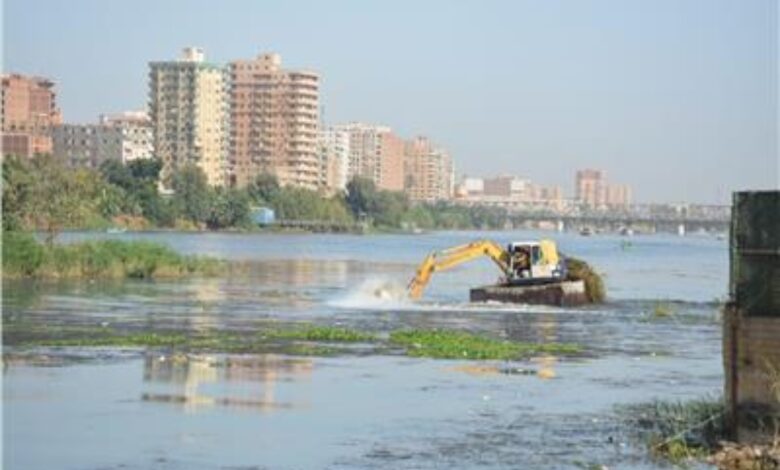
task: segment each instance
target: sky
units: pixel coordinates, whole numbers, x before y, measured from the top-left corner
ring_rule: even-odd
[[[387,124],[403,137],[425,134],[452,154],[458,176],[521,175],[543,184],[557,184],[571,196],[576,168],[603,168],[610,182],[631,184],[638,202],[728,203],[733,190],[778,188],[780,178],[778,147],[778,8],[777,0],[420,0],[66,0],[5,0],[3,7],[3,71],[48,76],[57,82],[58,100],[66,122],[95,122],[101,113],[146,108],[148,99],[148,61],[175,59],[186,45],[204,47],[208,61],[219,63],[272,51],[281,54],[285,67],[315,70],[322,76],[321,103],[326,124],[354,121]]]

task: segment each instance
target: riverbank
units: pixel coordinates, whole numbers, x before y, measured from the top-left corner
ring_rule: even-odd
[[[62,245],[56,244],[41,244],[31,234],[22,232],[5,232],[2,239],[3,269],[2,277],[7,278],[65,279],[126,278],[171,278],[197,274],[204,275],[213,275],[219,272],[222,266],[219,261],[204,257],[182,255],[162,244],[143,241],[95,240]]]

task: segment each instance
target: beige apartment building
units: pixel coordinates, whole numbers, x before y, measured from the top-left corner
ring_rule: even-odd
[[[256,59],[232,61],[228,66],[229,78],[228,100],[229,104],[229,169],[231,184],[245,186],[261,173],[275,174],[281,185],[291,185],[317,190],[323,183],[318,131],[319,125],[319,77],[316,73],[300,70],[284,70],[281,65],[281,57],[277,54],[261,54]]]
[[[442,149],[437,148],[425,137],[420,136],[408,141],[405,146],[404,169],[404,178],[405,190],[410,200],[430,202],[442,200],[448,200],[453,197],[454,187],[454,168],[450,156]]]
[[[345,189],[350,177],[350,169],[349,165],[350,157],[350,134],[345,130],[332,127],[320,130],[320,156],[321,178],[321,186],[325,187],[329,192],[341,191]]]
[[[334,130],[348,134],[349,145],[348,179],[358,176],[372,180],[378,189],[394,191],[404,191],[404,141],[386,126],[362,123],[349,123],[334,126]]]
[[[179,167],[193,163],[203,171],[210,185],[216,186],[225,184],[227,167],[226,154],[226,121],[224,72],[221,67],[205,62],[205,56],[202,49],[189,47],[184,49],[180,59],[171,61],[150,62],[150,95],[149,116],[151,120],[155,153],[162,161],[162,183],[167,187],[169,178]]]
[[[61,123],[61,114],[56,105],[56,95],[54,89],[54,82],[46,78],[13,74],[2,74],[2,155],[18,155],[28,157],[41,153],[52,153],[51,126]]]

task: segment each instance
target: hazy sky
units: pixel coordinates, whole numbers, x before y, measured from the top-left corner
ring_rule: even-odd
[[[451,0],[385,1],[89,0],[4,0],[4,70],[50,76],[57,81],[59,100],[66,122],[95,121],[99,113],[146,108],[148,61],[175,58],[186,44],[204,47],[208,60],[220,63],[269,51],[281,53],[284,65],[318,70],[322,77],[322,101],[326,123],[358,120],[388,124],[404,137],[424,133],[451,151],[459,173],[486,176],[501,173],[522,174],[542,183],[559,184],[571,194],[575,168],[594,167],[605,169],[611,181],[633,184],[638,201],[728,202],[731,190],[777,187],[780,176],[778,150],[778,6],[774,0],[455,1]]]

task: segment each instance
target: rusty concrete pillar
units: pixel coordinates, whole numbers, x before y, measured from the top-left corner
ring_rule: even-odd
[[[735,438],[742,441],[761,441],[771,438],[780,425],[780,191],[735,192],[733,198],[730,245],[730,303],[724,311],[723,334],[723,351],[725,374],[725,396],[729,420]]]

